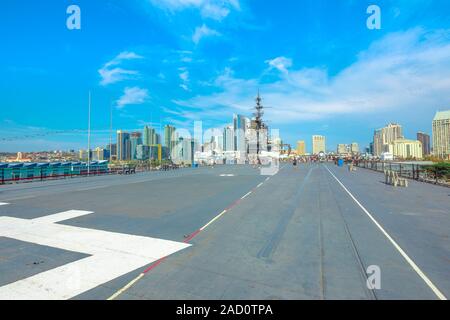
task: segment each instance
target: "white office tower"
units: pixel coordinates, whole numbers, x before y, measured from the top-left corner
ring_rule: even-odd
[[[223,141],[224,141],[223,135],[215,135],[217,136],[212,136],[211,141],[212,146],[212,150],[216,153],[222,153],[224,150],[224,145]]]
[[[386,127],[376,130],[374,134],[374,155],[378,157],[385,152],[389,152],[389,145],[393,143],[395,140],[399,140],[404,138],[403,134],[403,130],[401,125],[390,123]]]
[[[180,137],[178,142],[175,147],[172,153],[173,159],[174,162],[178,164],[191,165],[194,163],[194,156],[196,151],[198,151],[198,143],[193,139],[184,138]]]

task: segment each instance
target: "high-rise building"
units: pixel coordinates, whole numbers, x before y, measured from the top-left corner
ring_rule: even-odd
[[[306,155],[306,145],[305,141],[301,140],[303,141],[298,141],[297,144],[297,154],[301,156]]]
[[[143,138],[143,145],[148,145],[146,146],[154,145],[159,143],[158,138],[159,135],[157,134],[155,129],[151,127],[147,126],[144,127]]]
[[[121,130],[120,130],[118,131],[117,132],[117,160],[120,161],[127,161],[131,159],[131,149],[130,134]]]
[[[194,163],[194,158],[196,147],[196,143],[194,139],[188,139],[180,137],[178,142],[175,146],[173,154],[174,158],[173,160],[177,163],[192,164]]]
[[[142,138],[142,134],[139,132],[132,132],[130,136],[130,151],[131,155],[130,156],[131,160],[137,160],[137,146],[143,144]]]
[[[92,153],[92,160],[94,161],[98,161],[109,160],[109,151],[110,150],[99,147],[97,147]]]
[[[444,159],[448,159],[450,156],[450,110],[446,110],[448,111],[437,112],[433,120],[433,154],[438,157]]]
[[[233,117],[234,142],[234,151],[244,152],[247,150],[246,141],[246,119],[244,116],[235,114]]]
[[[142,145],[138,145],[136,149],[136,159],[142,161],[146,161],[150,159],[150,147],[146,145],[144,145],[140,144]]]
[[[348,154],[348,146],[345,144],[338,144],[337,149],[337,154],[340,155],[344,155]]]
[[[380,157],[383,152],[383,130],[381,129],[377,129],[374,133],[373,142],[372,144],[373,150],[372,154],[375,156]]]
[[[388,151],[389,145],[393,143],[393,141],[405,138],[403,135],[403,130],[401,125],[390,123],[386,127],[376,130],[374,134],[374,156],[379,157],[383,153]]]
[[[394,140],[390,145],[389,143],[389,148],[388,152],[393,154],[395,158],[406,159],[423,159],[423,154],[422,143],[419,141],[404,139]]]
[[[427,156],[431,154],[431,144],[430,135],[427,134],[422,132],[418,132],[417,135],[417,140],[421,142],[422,143],[423,153],[424,156]]]
[[[224,151],[235,151],[235,147],[234,149],[235,144],[234,131],[233,126],[227,126],[224,128],[223,141],[224,147]]]
[[[356,155],[360,153],[360,151],[359,144],[355,142],[351,144],[350,151],[353,155]]]
[[[326,137],[324,136],[318,135],[314,135],[312,138],[313,150],[313,154],[317,155],[322,152],[326,152]]]
[[[151,143],[152,145],[151,140],[153,135],[155,131],[154,129],[148,126],[145,126],[143,130],[143,145],[149,146]]]
[[[176,132],[176,128],[172,126],[168,125],[167,124],[164,128],[164,144],[170,155],[172,152],[172,151],[174,148],[177,141]]]
[[[108,149],[108,152],[112,160],[114,159],[112,158],[116,158],[117,152],[117,144],[108,144],[106,148],[107,151]]]
[[[213,151],[219,152],[223,152],[224,150],[224,139],[223,135],[219,135],[215,136],[212,136],[211,139],[211,147]]]
[[[89,151],[89,153],[88,155],[88,150],[79,150],[79,159],[82,161],[88,161],[88,159],[91,159],[92,161],[92,150]]]

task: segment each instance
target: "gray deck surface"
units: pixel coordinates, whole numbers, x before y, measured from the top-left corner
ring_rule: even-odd
[[[251,166],[226,166],[140,174],[132,176],[116,176],[31,183],[23,185],[0,186],[0,202],[10,203],[0,207],[0,216],[31,219],[70,210],[86,210],[96,213],[63,222],[67,225],[183,242],[186,235],[193,233],[251,190],[255,190],[190,242],[193,246],[170,256],[119,297],[119,299],[437,299],[436,295],[368,216],[333,177],[327,167],[370,213],[445,296],[450,297],[450,189],[412,181],[409,188],[396,188],[383,184],[383,174],[361,169],[353,173],[330,164],[310,164],[295,168],[285,164],[278,174],[268,179]],[[0,287],[82,258],[81,254],[0,237]],[[141,268],[84,293],[74,299],[107,299],[141,273]],[[366,283],[366,268],[374,264],[381,268],[381,290],[368,290]]]

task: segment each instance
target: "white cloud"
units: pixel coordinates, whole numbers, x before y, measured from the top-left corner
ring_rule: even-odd
[[[181,85],[180,83],[180,87],[184,90],[187,91],[191,91],[190,90],[187,84],[183,83]]]
[[[116,60],[121,61],[125,60],[138,59],[142,59],[143,57],[133,52],[128,52],[127,51],[120,53],[116,58]]]
[[[177,69],[180,71],[179,76],[179,77],[182,81],[182,85],[181,83],[180,86],[183,90],[188,91],[190,91],[188,84],[189,84],[189,76],[190,78],[189,72],[187,69],[182,67],[182,68]]]
[[[189,63],[193,61],[194,60],[190,57],[182,57],[180,61],[185,63]]]
[[[270,69],[273,69],[274,68],[285,74],[287,74],[290,67],[292,67],[292,59],[290,59],[282,56],[271,60],[266,60],[265,62],[269,65]]]
[[[202,39],[206,37],[216,36],[220,36],[221,35],[218,31],[208,28],[204,23],[201,27],[197,27],[195,30],[194,34],[192,37],[192,39],[195,44],[198,44],[201,40]]]
[[[117,101],[117,108],[121,109],[128,105],[137,105],[145,103],[148,100],[149,96],[148,90],[137,87],[129,87],[125,88],[124,93],[121,98]]]
[[[189,81],[189,72],[187,71],[185,71],[179,74],[180,79],[184,81],[185,82]]]
[[[105,68],[99,69],[99,73],[102,79],[100,83],[103,86],[105,86],[128,79],[133,78],[133,77],[138,75],[140,73],[139,72],[131,70],[127,70],[120,68],[115,68],[111,69]]]
[[[212,18],[216,20],[221,20],[229,15],[230,11],[230,9],[226,7],[222,6],[215,5],[210,3],[206,3],[203,7],[201,12],[202,16]]]
[[[241,8],[239,0],[149,0],[155,6],[172,12],[179,11],[187,9],[195,9],[199,11],[202,17],[217,20],[221,20],[225,18],[229,15],[232,10],[238,11],[242,9]]]
[[[98,70],[101,78],[100,85],[104,86],[125,80],[129,79],[133,79],[140,74],[139,72],[134,70],[128,70],[123,68],[117,67],[125,61],[130,60],[142,59],[143,57],[133,52],[128,52],[126,51],[121,53],[113,59],[105,64],[102,68]]]
[[[293,60],[282,57],[267,61],[270,66],[283,72],[287,76],[270,83],[261,83],[260,78],[248,79],[236,78],[229,68],[215,80],[216,93],[208,95],[199,95],[187,101],[176,101],[179,105],[195,107],[202,115],[218,115],[251,108],[256,90],[260,87],[266,106],[273,107],[267,110],[267,117],[278,123],[294,123],[300,120],[319,120],[327,117],[340,115],[375,114],[388,113],[392,120],[400,121],[409,115],[416,117],[420,114],[428,114],[439,108],[448,108],[450,101],[450,30],[441,30],[430,32],[417,28],[403,32],[393,33],[372,44],[369,48],[358,55],[356,61],[334,76],[330,75],[324,67],[296,69],[291,69]]]
[[[129,60],[142,59],[143,57],[133,52],[123,51],[125,52],[122,52],[113,59],[104,65],[107,67],[113,66],[114,65],[118,65],[124,61]]]

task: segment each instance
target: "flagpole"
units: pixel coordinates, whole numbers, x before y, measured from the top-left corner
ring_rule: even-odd
[[[110,151],[110,165],[112,162],[112,139],[113,121],[113,104],[111,101],[110,112]]]
[[[91,158],[90,154],[91,146],[91,91],[89,91],[89,95],[88,114],[88,153],[88,163],[87,167],[88,177],[90,174],[90,166]]]

